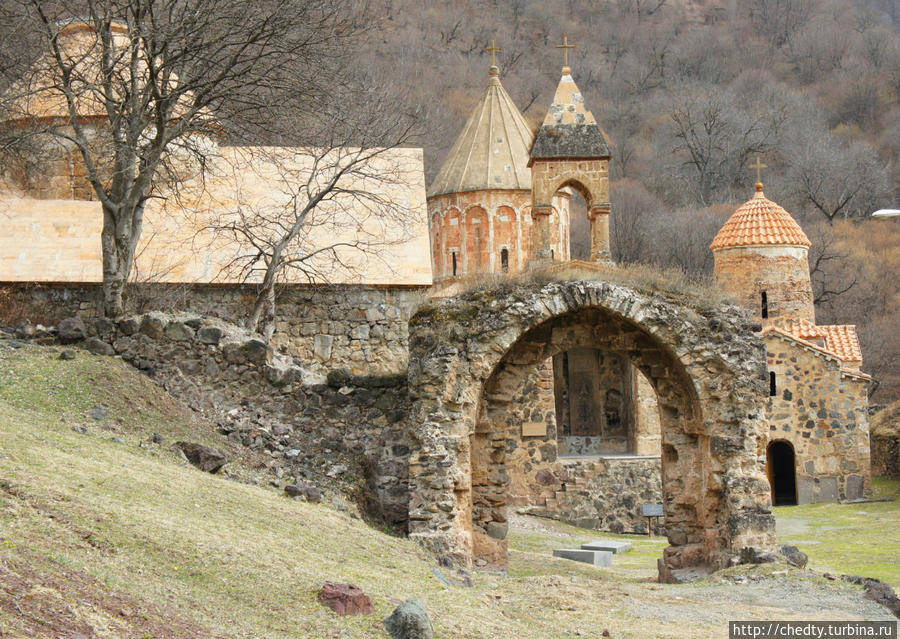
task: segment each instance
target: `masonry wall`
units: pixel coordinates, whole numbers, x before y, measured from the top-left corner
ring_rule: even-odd
[[[508,478],[508,504],[529,513],[595,529],[619,533],[626,532],[647,533],[647,522],[641,515],[641,505],[647,503],[662,503],[658,410],[656,420],[656,451],[646,456],[571,458],[560,454],[558,428],[555,412],[553,361],[548,359],[528,376],[514,394],[506,409],[488,418],[502,422],[505,430],[505,473]],[[496,521],[497,509],[485,498],[480,509],[473,510],[473,526],[477,532],[489,533],[490,521]],[[472,445],[473,454],[479,447]],[[649,391],[656,397],[648,383]]]
[[[815,323],[815,315],[807,252],[806,248],[777,246],[773,247],[743,247],[724,249],[714,251],[716,280],[724,289],[734,294],[742,305],[751,310],[757,320],[772,321],[779,319],[803,319]],[[761,317],[762,291],[766,291],[768,318]]]
[[[842,372],[836,359],[769,334],[766,338],[769,373],[775,373],[775,395],[768,398],[767,413],[770,427],[769,440],[786,440],[793,446],[796,460],[797,496],[799,504],[862,498],[871,488],[871,480],[866,385],[865,379]]]
[[[252,449],[268,451],[271,460],[267,465],[277,476],[324,485],[335,480],[355,481],[360,502],[370,515],[401,531],[406,529],[409,501],[408,478],[410,441],[406,426],[409,405],[406,375],[356,377],[344,371],[332,371],[324,383],[310,383],[309,370],[249,333],[219,320],[188,314],[175,316],[154,312],[113,322],[100,317],[86,322],[88,340],[80,344],[96,352],[118,355],[159,382],[174,396],[218,423],[222,433]]]
[[[484,273],[519,272],[526,266],[531,250],[531,192],[519,190],[481,190],[434,196],[428,199],[434,280],[444,280]],[[561,193],[553,197],[554,212],[550,220],[553,248],[558,259],[569,260],[569,195]],[[503,268],[503,250],[507,254],[507,268]],[[455,255],[456,272],[453,267]]]
[[[324,371],[345,367],[356,375],[391,375],[405,372],[408,361],[408,320],[425,298],[425,287],[343,285],[325,286],[292,285],[284,288],[278,302],[279,318],[272,346]],[[127,304],[138,311],[154,309],[188,311],[238,322],[246,317],[254,301],[255,289],[251,286],[229,285],[204,285],[138,284],[129,288]],[[0,284],[6,295],[5,304],[21,306],[21,312],[33,322],[53,322],[68,316],[94,317],[100,314],[100,286]]]

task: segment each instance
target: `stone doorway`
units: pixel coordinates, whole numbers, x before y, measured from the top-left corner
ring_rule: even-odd
[[[656,392],[660,409],[665,526],[670,545],[663,554],[668,570],[701,565],[720,567],[739,561],[742,547],[772,547],[775,538],[769,488],[762,461],[765,450],[765,364],[763,343],[749,332],[749,318],[732,307],[722,310],[694,307],[667,297],[595,280],[509,286],[506,290],[478,291],[459,298],[448,298],[424,307],[410,322],[410,392],[413,403],[410,427],[413,443],[410,459],[410,536],[434,552],[470,564],[477,556],[501,565],[506,562],[507,436],[496,417],[511,409],[510,400],[524,378],[547,359],[572,349],[587,348],[622,354],[644,373]]]
[[[792,445],[788,442],[783,440],[776,440],[769,444],[767,450],[767,472],[771,488],[772,501],[774,506],[789,505],[797,505],[796,464],[795,452]]]

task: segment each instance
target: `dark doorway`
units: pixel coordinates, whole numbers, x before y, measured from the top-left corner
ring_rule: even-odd
[[[773,505],[797,505],[795,458],[794,450],[791,444],[785,441],[774,441],[769,444],[767,452],[767,472],[771,487]]]

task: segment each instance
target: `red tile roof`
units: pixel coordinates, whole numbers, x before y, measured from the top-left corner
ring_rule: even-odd
[[[754,197],[739,207],[721,229],[710,246],[712,250],[735,247],[770,245],[781,245],[809,247],[811,243],[799,225],[785,209],[765,197],[762,188],[762,183],[757,183]]]
[[[816,325],[804,320],[794,320],[781,326],[782,329],[799,339],[807,341],[818,339],[824,340],[824,348],[838,357],[845,363],[853,363],[856,369],[861,363],[863,358],[855,325]]]

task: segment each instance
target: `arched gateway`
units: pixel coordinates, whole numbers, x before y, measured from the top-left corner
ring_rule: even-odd
[[[774,521],[765,469],[765,353],[762,341],[753,335],[746,314],[731,306],[719,310],[692,306],[661,293],[647,293],[607,282],[579,281],[513,285],[435,302],[425,307],[410,320],[410,393],[413,404],[410,424],[413,447],[410,458],[410,536],[438,555],[448,555],[467,564],[480,555],[496,564],[506,561],[506,433],[491,416],[505,410],[517,386],[531,369],[555,354],[575,348],[601,349],[625,355],[650,379],[658,394],[662,424],[662,472],[666,529],[670,544],[664,555],[668,569],[705,565],[718,568],[738,562],[743,548],[774,546]]]

